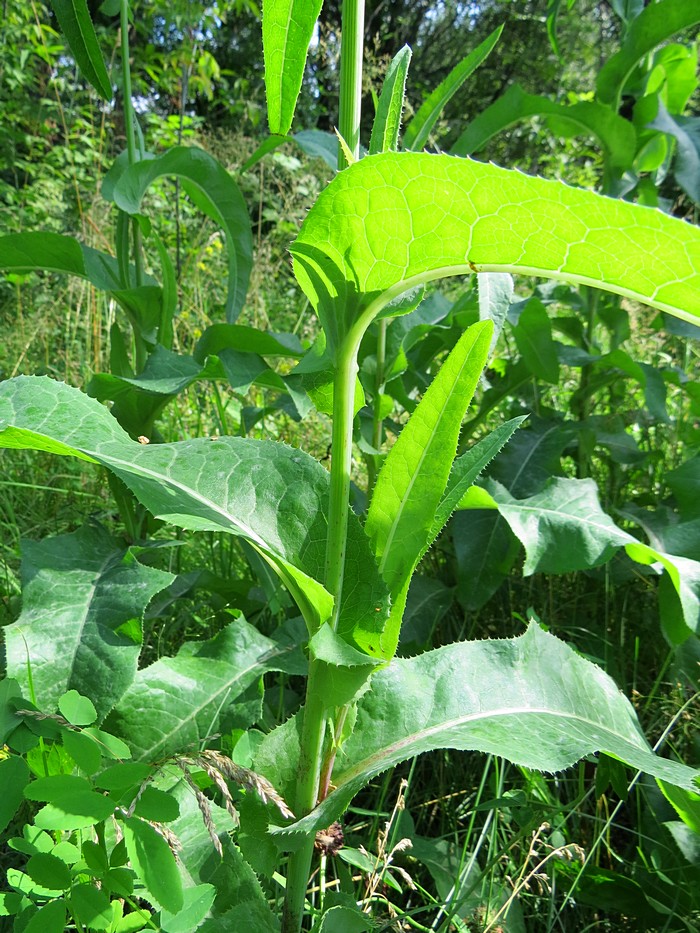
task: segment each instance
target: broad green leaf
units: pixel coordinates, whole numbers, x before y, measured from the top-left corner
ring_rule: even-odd
[[[631,23],[622,46],[619,51],[608,60],[598,74],[597,81],[597,97],[602,102],[616,107],[627,80],[637,63],[646,55],[675,34],[700,22],[700,8],[695,0],[661,0],[646,7]]]
[[[459,511],[454,515],[450,527],[458,570],[456,595],[459,603],[470,612],[480,609],[500,587],[511,571],[520,550],[519,544],[506,523],[496,510],[481,508],[475,510]],[[479,487],[472,487],[472,491]]]
[[[467,330],[443,365],[387,456],[377,480],[365,527],[382,575],[392,597],[392,610],[389,625],[381,637],[383,657],[391,657],[396,649],[408,585],[418,562],[434,539],[432,532],[436,512],[444,494],[456,452],[462,420],[472,397],[487,357],[493,328],[491,322],[482,322]]]
[[[625,763],[688,790],[697,789],[693,779],[699,774],[683,764],[661,758],[653,754],[640,728],[633,708],[608,675],[534,623],[522,637],[506,640],[490,640],[450,645],[411,659],[396,659],[372,678],[370,690],[359,701],[356,728],[338,757],[332,779],[334,790],[308,816],[277,832],[309,832],[328,825],[344,811],[356,793],[376,775],[409,757],[436,748],[474,750],[501,756],[523,767],[550,772],[561,770],[592,753],[601,750]],[[274,782],[274,768],[266,775]],[[292,741],[288,753],[296,755]]]
[[[93,724],[97,718],[97,713],[92,701],[88,698],[82,695],[76,690],[70,690],[60,697],[58,703],[59,710],[66,720],[73,725],[84,726]]]
[[[537,298],[531,298],[521,313],[513,332],[518,350],[528,370],[537,378],[554,385],[559,384],[559,364],[555,345],[552,336],[552,326],[545,307]]]
[[[202,933],[228,933],[231,929],[243,933],[279,933],[279,921],[273,913],[256,875],[226,831],[232,827],[230,816],[215,804],[211,804],[213,820],[223,846],[224,855],[221,861],[216,854],[191,790],[184,782],[180,782],[170,792],[179,800],[181,817],[170,827],[184,845],[180,857],[186,881],[197,885],[210,884],[216,888],[217,894],[211,912],[213,916],[197,929]],[[256,840],[257,848],[262,844]]]
[[[355,326],[360,331],[385,310],[389,302],[414,287],[437,278],[476,271],[518,272],[597,286],[648,304],[692,322],[700,318],[700,229],[655,210],[490,165],[444,155],[416,153],[387,153],[365,158],[338,174],[316,201],[291,248],[296,276],[319,315],[333,354]]]
[[[129,741],[134,758],[149,761],[163,759],[183,750],[196,751],[210,734],[221,731],[219,724],[234,715],[242,694],[267,671],[279,669],[301,674],[300,659],[287,644],[270,640],[240,618],[232,623],[209,641],[185,643],[176,657],[164,657],[138,672],[132,686],[124,695],[108,719],[109,728]]]
[[[11,272],[45,271],[71,274],[88,280],[98,289],[109,291],[123,287],[116,258],[84,245],[72,237],[54,233],[40,232],[28,232],[0,237],[0,269]]]
[[[61,859],[46,853],[36,853],[28,861],[25,870],[32,880],[43,887],[55,890],[65,890],[71,886],[71,873],[68,867]]]
[[[210,884],[203,884],[183,890],[183,907],[178,913],[172,913],[166,910],[161,911],[160,925],[164,933],[191,933],[196,930],[210,909],[216,895],[216,888]]]
[[[229,277],[226,304],[226,317],[229,322],[235,321],[244,306],[252,264],[252,236],[248,211],[244,200],[235,181],[219,162],[203,150],[193,147],[173,147],[161,156],[139,162],[127,168],[116,183],[114,190],[114,200],[119,208],[130,214],[139,213],[142,200],[149,186],[159,177],[173,175],[183,178],[183,186],[194,203],[223,229],[227,241]]]
[[[112,911],[107,894],[92,884],[84,883],[76,885],[71,889],[70,896],[71,908],[78,921],[90,930],[101,931],[107,931],[111,928],[112,916]]]
[[[696,492],[700,487],[700,455],[690,458],[674,470],[666,474],[665,479],[675,498],[680,512],[686,519],[700,518],[700,498]]]
[[[523,571],[526,575],[536,572],[562,573],[595,567],[607,562],[619,547],[638,542],[630,534],[617,527],[611,518],[602,511],[598,498],[598,488],[592,479],[579,480],[553,477],[541,492],[524,499],[514,499],[503,486],[493,480],[486,480],[485,487],[498,505],[499,511],[526,549],[526,558]]]
[[[71,830],[86,827],[107,819],[114,811],[114,804],[107,798],[93,790],[89,782],[77,776],[61,774],[38,779],[30,783],[24,790],[25,797],[32,800],[46,802],[46,806],[41,809],[35,818],[35,824],[38,828],[48,830]]]
[[[57,899],[48,902],[37,911],[23,928],[23,933],[64,933],[66,926],[66,905],[64,899]]]
[[[245,325],[219,323],[208,326],[198,341],[192,356],[203,365],[208,355],[219,355],[223,349],[232,349],[237,351],[265,356],[279,356],[301,358],[304,354],[304,348],[295,334],[267,332]]]
[[[625,548],[629,557],[641,564],[649,565],[659,562],[666,571],[679,599],[685,629],[674,631],[673,643],[683,642],[691,631],[700,636],[700,562],[683,556],[669,554],[633,539]]]
[[[314,926],[312,933],[363,933],[374,928],[374,924],[369,916],[357,908],[351,908],[346,906],[336,905],[325,911],[319,924]],[[371,860],[371,871],[375,868],[375,860]]]
[[[285,135],[290,130],[301,85],[308,49],[323,0],[307,0],[303,4],[292,0],[263,0],[262,10],[264,59],[269,131],[273,134]]]
[[[322,159],[334,173],[338,170],[338,139],[333,133],[312,129],[299,131],[292,137],[299,147],[309,156]]]
[[[86,0],[51,0],[51,5],[57,18],[61,31],[66,39],[80,71],[105,101],[110,101],[113,95],[112,88],[90,16]]]
[[[700,836],[700,792],[696,792],[685,790],[658,780],[659,787],[666,798],[674,808],[683,822]]]
[[[396,150],[400,128],[404,102],[406,79],[412,53],[410,47],[406,45],[394,56],[384,80],[373,124],[369,150],[370,154]]]
[[[183,908],[184,900],[182,882],[174,856],[165,838],[151,825],[134,817],[123,820],[124,837],[132,868],[159,905],[175,915]]]
[[[225,531],[249,540],[277,572],[295,598],[311,630],[316,630],[330,614],[333,600],[320,581],[324,579],[329,483],[328,471],[306,454],[278,443],[230,437],[145,446],[131,440],[103,406],[74,389],[42,377],[18,377],[0,384],[0,446],[37,449],[99,462],[120,477],[152,514],[185,529]],[[344,588],[338,632],[347,640],[364,649],[383,628],[388,612],[386,589],[375,566],[368,541],[356,517],[351,512]]]
[[[677,181],[680,186],[696,204],[700,204],[700,118],[694,117],[671,116],[660,101],[657,116],[648,126],[674,137],[676,144],[676,156],[674,164],[674,174]]]
[[[634,125],[603,104],[591,101],[583,101],[568,106],[559,104],[544,96],[526,93],[519,84],[512,84],[503,95],[471,121],[450,150],[453,155],[466,156],[481,151],[494,136],[521,121],[536,116],[544,116],[552,120],[554,131],[561,130],[564,135],[585,134],[597,137],[611,166],[619,170],[629,168],[634,160],[637,144]]]
[[[43,708],[53,709],[68,689],[90,695],[100,720],[107,714],[132,681],[136,673],[141,646],[140,623],[149,600],[173,580],[173,574],[139,564],[130,548],[110,537],[99,525],[89,525],[74,533],[23,544],[23,608],[18,620],[4,629],[8,672],[28,689],[29,683],[29,663],[37,703]],[[72,709],[63,713],[71,721]]]
[[[464,57],[421,105],[417,112],[406,127],[403,137],[403,144],[406,149],[419,150],[424,148],[431,132],[445,106],[464,82],[482,63],[488,56],[500,38],[504,26],[499,26],[475,49]]]
[[[29,781],[29,770],[24,760],[19,757],[12,756],[0,759],[0,787],[4,788],[0,799],[0,833],[2,833],[13,818],[24,799],[24,789]]]

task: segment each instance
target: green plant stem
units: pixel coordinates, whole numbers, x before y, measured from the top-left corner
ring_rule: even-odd
[[[136,144],[135,117],[133,106],[130,66],[129,31],[129,0],[121,0],[120,9],[120,24],[122,67],[122,87],[124,106],[125,131],[129,166],[135,164],[138,160]],[[137,219],[132,220],[133,246],[133,253],[136,283],[139,287],[143,285],[144,279],[141,238],[141,234]],[[136,368],[137,372],[142,371],[147,354],[145,346],[139,334],[134,331],[135,339]]]
[[[377,450],[381,449],[383,421],[381,417],[381,396],[384,389],[385,383],[386,339],[388,319],[382,318],[378,324],[376,355],[375,390],[373,412],[372,446]],[[377,462],[376,455],[372,454],[367,459],[368,476],[367,493],[367,502],[370,502],[377,474]]]
[[[351,472],[355,380],[357,372],[357,355],[361,339],[367,324],[352,329],[339,350],[334,385],[334,400],[329,517],[325,573],[325,586],[336,599],[331,624],[336,629],[342,589],[346,548]],[[320,663],[312,659],[310,663],[303,718],[295,809],[297,817],[305,816],[317,803],[323,765],[328,711],[319,690]],[[312,835],[289,859],[286,894],[281,933],[298,933],[303,919],[304,902],[315,842]]]
[[[364,0],[344,0],[342,8],[342,40],[340,70],[340,93],[339,132],[355,158],[359,158],[360,146],[360,130],[363,52],[364,16]],[[347,165],[345,157],[339,146],[338,164],[341,169]]]

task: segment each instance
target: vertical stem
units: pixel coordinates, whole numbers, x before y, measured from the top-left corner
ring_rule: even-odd
[[[138,160],[136,145],[135,118],[133,105],[130,66],[129,35],[129,0],[121,0],[120,7],[120,24],[122,67],[122,88],[124,103],[125,132],[129,165],[135,164]],[[133,251],[136,285],[143,286],[144,278],[140,228],[135,217],[131,223],[133,239]],[[135,369],[137,373],[141,372],[145,364],[147,356],[147,349],[140,334],[134,327]]]
[[[355,158],[359,158],[363,51],[364,17],[364,0],[343,0],[341,32],[340,94],[339,131]],[[340,169],[346,167],[346,160],[339,146],[338,163]]]
[[[328,537],[327,541],[325,586],[336,599],[331,624],[336,629],[343,581],[347,533],[351,470],[354,401],[354,390],[360,335],[354,339],[350,336],[338,352],[338,360],[334,384],[334,405]],[[312,658],[310,663],[303,718],[295,807],[297,817],[303,816],[315,807],[318,799],[323,764],[328,711],[318,687],[320,664]],[[305,893],[314,849],[314,837],[310,836],[298,850],[289,856],[287,885],[281,933],[298,933],[303,919]]]
[[[380,450],[382,441],[381,395],[384,389],[385,381],[386,339],[388,321],[385,317],[378,324],[376,355],[375,389],[373,415],[373,423],[372,444],[375,449]],[[371,453],[367,459],[368,478],[367,489],[367,498],[368,508],[371,500],[377,473],[377,456]]]

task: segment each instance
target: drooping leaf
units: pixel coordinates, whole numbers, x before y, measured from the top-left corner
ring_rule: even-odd
[[[555,345],[552,336],[552,326],[545,307],[539,299],[532,297],[520,315],[516,326],[513,331],[518,349],[528,370],[540,380],[556,385],[559,381],[559,364]]]
[[[656,118],[648,126],[661,131],[676,139],[676,156],[674,166],[674,174],[677,181],[680,186],[696,204],[700,204],[700,118],[694,117],[672,116],[664,107],[660,100]]]
[[[369,150],[370,154],[396,150],[403,111],[406,79],[412,53],[410,47],[405,45],[394,57],[386,74],[379,99],[372,130]]]
[[[603,104],[591,101],[582,101],[568,106],[557,103],[544,96],[526,93],[520,85],[512,84],[503,95],[471,121],[450,150],[453,155],[466,156],[481,151],[494,136],[517,123],[535,116],[545,116],[551,120],[555,129],[565,130],[567,135],[578,134],[593,135],[598,139],[612,167],[623,170],[631,166],[635,156],[637,141],[634,125]]]
[[[616,106],[628,77],[638,62],[646,55],[675,34],[700,22],[700,8],[695,0],[661,0],[648,6],[630,23],[622,48],[608,60],[598,74],[597,81],[597,97],[601,102]]]
[[[303,4],[292,0],[264,0],[262,7],[263,43],[269,130],[271,134],[287,134],[291,126],[302,80],[308,49],[323,0],[307,0]]]
[[[252,265],[252,234],[247,206],[234,179],[217,160],[204,151],[195,147],[173,147],[160,156],[131,165],[123,173],[114,187],[114,200],[119,208],[131,214],[139,214],[141,202],[149,186],[160,177],[174,175],[183,179],[183,186],[195,205],[223,229],[227,242],[229,278],[225,307],[227,320],[232,323],[239,315],[245,302]]]
[[[365,526],[382,574],[392,596],[392,610],[389,624],[382,636],[383,656],[391,657],[396,649],[403,609],[410,579],[418,562],[434,539],[433,528],[436,512],[444,494],[456,452],[462,420],[472,397],[488,354],[492,332],[492,322],[480,322],[465,333],[441,368],[387,456],[377,479]]]
[[[330,615],[332,600],[320,581],[324,578],[329,482],[328,472],[307,454],[278,443],[230,437],[145,446],[131,440],[103,406],[74,389],[43,377],[18,377],[0,384],[0,446],[37,449],[99,462],[121,478],[151,513],[182,528],[224,531],[248,539],[268,561],[289,588],[313,631]],[[368,541],[355,515],[349,514],[349,542],[338,633],[364,650],[383,628],[388,612],[386,589],[373,560]]]
[[[28,689],[29,683],[29,663],[37,702],[42,708],[53,709],[67,690],[75,690],[91,698],[100,719],[106,715],[132,681],[136,673],[141,645],[141,618],[150,599],[173,580],[172,574],[140,564],[130,549],[114,539],[100,526],[89,525],[74,533],[23,544],[23,607],[19,619],[4,629],[8,672]]]
[[[235,713],[242,694],[267,671],[282,670],[298,673],[302,671],[299,657],[285,642],[276,642],[264,636],[242,619],[237,619],[209,641],[186,643],[176,657],[163,657],[141,670],[110,716],[108,722],[110,730],[128,740],[135,760],[155,761],[184,750],[197,751],[206,737],[222,730],[218,727]]]
[[[414,287],[440,277],[477,271],[521,272],[592,285],[645,302],[691,322],[700,317],[700,229],[651,209],[515,172],[451,156],[416,153],[387,153],[364,158],[336,176],[312,207],[292,248],[296,277],[320,316],[331,353],[335,354],[353,326],[365,326],[386,310],[390,301]]]
[[[106,102],[110,101],[113,95],[111,84],[97,39],[86,0],[51,0],[51,5],[57,18],[60,28],[83,75]]]
[[[506,640],[490,640],[450,645],[408,660],[397,659],[373,677],[369,691],[359,701],[356,728],[335,764],[332,793],[307,816],[278,833],[310,832],[337,819],[355,795],[372,777],[404,759],[437,747],[476,750],[502,756],[523,767],[551,772],[566,768],[590,753],[602,750],[635,768],[692,791],[697,772],[685,765],[653,754],[640,728],[633,708],[608,675],[534,623],[522,637]]]
[[[132,868],[159,905],[171,913],[176,914],[183,908],[184,900],[182,882],[174,856],[166,839],[151,825],[134,816],[123,821],[124,837]]]
[[[406,127],[403,137],[403,144],[406,149],[419,150],[424,148],[428,140],[430,133],[447,103],[470,75],[483,63],[499,40],[503,26],[499,26],[475,49],[466,55],[451,71],[419,107],[418,111]]]
[[[0,268],[6,271],[21,273],[35,271],[66,273],[86,279],[97,288],[108,291],[123,287],[117,260],[113,257],[84,245],[73,237],[54,233],[33,231],[19,234],[11,234],[0,238]]]
[[[617,527],[611,518],[603,512],[598,499],[598,490],[594,481],[589,479],[582,480],[553,477],[540,492],[523,499],[514,499],[507,490],[494,480],[487,480],[484,487],[497,503],[499,511],[526,549],[526,558],[523,571],[526,575],[536,572],[559,573],[592,568],[606,562],[618,548],[637,541],[630,534]]]
[[[483,273],[478,276],[478,286],[479,320],[492,320],[494,327],[494,331],[491,343],[490,350],[492,352],[496,344],[513,298],[514,284],[512,276],[507,273]]]

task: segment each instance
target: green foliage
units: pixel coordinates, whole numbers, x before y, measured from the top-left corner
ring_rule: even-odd
[[[291,249],[296,277],[321,322],[316,342],[232,323],[248,305],[254,276],[252,224],[238,182],[204,150],[179,145],[151,158],[140,135],[131,90],[127,2],[121,8],[125,150],[105,180],[102,194],[116,205],[115,256],[66,236],[31,231],[0,238],[0,266],[15,276],[42,269],[79,276],[116,301],[126,319],[111,326],[110,373],[95,373],[87,394],[47,378],[20,376],[0,384],[0,447],[76,458],[107,469],[127,536],[122,540],[96,523],[23,549],[23,612],[6,629],[6,677],[0,684],[0,776],[13,782],[0,810],[0,824],[23,829],[10,841],[22,867],[10,866],[1,910],[21,929],[162,930],[325,931],[368,928],[346,868],[338,867],[339,891],[306,901],[315,841],[329,860],[339,832],[332,824],[376,777],[411,757],[435,750],[484,752],[516,767],[529,791],[527,815],[496,781],[493,800],[475,806],[462,854],[406,829],[442,897],[432,928],[446,930],[464,911],[523,929],[517,888],[503,893],[478,858],[494,813],[517,813],[528,861],[547,818],[555,822],[550,849],[562,855],[568,815],[537,772],[561,771],[581,760],[580,787],[597,753],[596,793],[629,793],[624,764],[659,779],[666,813],[646,833],[662,827],[679,849],[661,872],[654,853],[638,875],[661,886],[637,909],[645,884],[624,879],[625,910],[673,914],[672,889],[694,876],[697,772],[680,760],[688,745],[663,758],[649,747],[633,707],[610,676],[532,620],[521,637],[464,639],[428,651],[431,630],[454,606],[479,607],[506,577],[524,545],[524,574],[594,572],[624,553],[647,580],[658,574],[661,627],[679,669],[690,669],[700,626],[695,457],[667,478],[674,499],[653,515],[618,492],[649,463],[642,429],[671,425],[666,387],[685,385],[681,367],[658,369],[626,351],[630,321],[618,298],[646,303],[692,327],[700,317],[698,228],[651,207],[677,146],[676,179],[693,197],[693,127],[682,113],[696,86],[687,54],[669,47],[643,62],[658,43],[695,19],[687,3],[666,19],[667,1],[642,10],[616,4],[628,27],[621,51],[601,72],[598,99],[563,105],[514,86],[462,134],[455,151],[472,152],[507,125],[541,114],[565,137],[584,129],[603,144],[607,192],[637,192],[640,205],[450,155],[397,151],[411,49],[394,56],[377,103],[369,154],[335,177],[311,208]],[[184,354],[176,332],[180,244],[175,261],[142,210],[154,182],[171,175],[227,239],[225,322],[216,319]],[[330,471],[296,446],[243,436],[273,409],[265,403],[240,410],[240,435],[165,442],[156,425],[169,402],[201,381],[225,383],[240,406],[251,389],[273,390],[298,420],[316,408],[332,416]],[[245,167],[260,166],[290,127],[320,6],[266,0],[263,23],[270,131]],[[163,653],[156,627],[168,608],[196,585],[265,609],[254,619],[231,607],[216,615],[216,629]],[[419,109],[402,140],[405,149],[422,148],[454,93],[496,46],[500,27],[459,63]],[[361,5],[344,7],[342,132],[358,152]],[[87,81],[111,94],[88,8],[78,1],[60,6],[66,38]],[[366,876],[366,905],[382,884],[399,896],[406,876],[389,868],[404,842],[388,837],[402,799],[379,839],[377,862],[351,844],[343,861]],[[210,570],[176,574],[181,532],[198,532],[220,554],[224,535],[241,543],[222,580]],[[605,899],[611,878],[602,868],[583,875],[567,865],[555,869],[566,898]],[[480,282],[453,301],[424,287],[439,278],[476,273]],[[558,281],[515,303],[511,272]],[[609,503],[591,477],[594,449],[607,455]],[[353,449],[366,457],[367,497],[353,487]],[[613,107],[623,90],[637,98],[632,121]],[[202,94],[217,77],[216,64],[199,62]],[[629,386],[642,409],[626,422],[623,395]],[[563,377],[571,418],[553,410]],[[493,356],[500,335],[516,344],[512,357]],[[489,812],[478,840],[472,834],[476,812]],[[157,260],[161,284],[147,273],[149,248]],[[467,424],[464,416],[481,382],[484,390]],[[488,431],[495,407],[512,416]],[[549,4],[550,40],[560,6]],[[227,408],[213,385],[222,426]],[[490,756],[476,799],[485,795]]]

